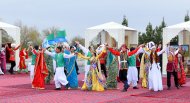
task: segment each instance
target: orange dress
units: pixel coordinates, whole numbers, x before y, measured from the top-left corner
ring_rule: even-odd
[[[41,89],[45,89],[45,79],[48,74],[48,71],[47,66],[44,59],[44,51],[39,51],[37,55],[35,67],[34,72],[34,78],[32,84],[32,88]]]

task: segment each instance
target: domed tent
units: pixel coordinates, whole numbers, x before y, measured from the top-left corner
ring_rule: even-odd
[[[2,45],[2,31],[4,31],[14,39],[16,45],[19,45],[20,43],[20,28],[16,26],[12,25],[2,22],[0,22],[0,48]],[[19,61],[19,50],[17,50],[16,53],[16,67],[18,67]]]
[[[96,26],[88,28],[87,29],[85,33],[85,46],[88,47],[93,40],[94,39],[98,37],[100,38],[96,39],[100,41],[96,42],[97,44],[102,43],[100,44],[106,43],[110,44],[110,46],[120,47],[121,45],[125,43],[126,45],[131,47],[132,46],[137,46],[138,44],[138,37],[137,30],[122,25],[114,22],[110,22]]]
[[[190,21],[186,22],[185,22],[178,24],[166,27],[163,30],[163,48],[165,48],[168,43],[172,40],[172,38],[176,37],[178,34],[179,39],[178,44],[181,45],[190,45]],[[163,74],[166,74],[166,71],[167,57],[165,52],[163,55]],[[187,58],[189,61],[190,59],[189,57],[188,57]]]

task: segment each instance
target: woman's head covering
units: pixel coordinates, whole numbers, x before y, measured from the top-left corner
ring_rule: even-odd
[[[120,48],[120,50],[123,48],[128,49],[126,44],[123,44]]]
[[[148,47],[150,50],[155,49],[156,49],[155,43],[151,41],[151,42],[148,43]]]
[[[11,47],[16,47],[16,44],[12,43],[14,44],[11,44]]]

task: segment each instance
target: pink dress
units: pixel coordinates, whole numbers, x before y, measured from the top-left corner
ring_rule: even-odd
[[[0,53],[0,57],[1,67],[4,73],[6,72],[6,57],[5,50],[2,50]]]

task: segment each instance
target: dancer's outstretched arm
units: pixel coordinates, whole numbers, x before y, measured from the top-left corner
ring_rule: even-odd
[[[44,53],[48,55],[53,57],[54,58],[55,57],[55,53],[52,53],[47,50],[46,49]]]

